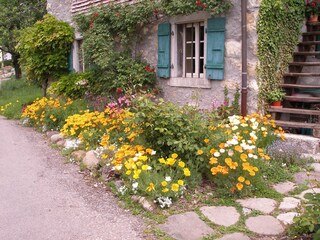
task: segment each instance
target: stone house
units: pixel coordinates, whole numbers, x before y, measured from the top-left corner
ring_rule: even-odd
[[[203,108],[210,108],[213,102],[223,103],[223,90],[226,85],[231,98],[236,91],[237,87],[240,87],[242,104],[241,109],[242,113],[251,112],[257,110],[257,96],[258,88],[255,70],[257,62],[256,52],[257,40],[256,25],[259,8],[260,0],[230,0],[233,6],[227,14],[213,18],[206,12],[197,12],[188,16],[177,16],[159,20],[143,28],[140,41],[134,45],[133,51],[140,54],[149,64],[158,68],[158,83],[163,91],[164,98],[179,104],[196,104]],[[93,6],[97,6],[114,2],[125,3],[131,0],[47,0],[47,11],[60,19],[69,23],[73,26],[72,16],[87,11]],[[81,51],[82,37],[76,32],[72,53],[72,68],[76,71],[83,71],[83,64]]]

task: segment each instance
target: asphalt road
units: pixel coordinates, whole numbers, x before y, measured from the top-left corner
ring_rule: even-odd
[[[146,238],[143,234],[145,226],[141,219],[132,215],[118,206],[118,200],[109,192],[102,188],[95,188],[85,180],[83,175],[78,173],[78,167],[71,164],[64,164],[65,160],[60,156],[59,152],[49,147],[46,139],[39,133],[30,128],[23,127],[12,121],[0,117],[0,240],[43,240],[47,239],[54,240],[133,240]]]

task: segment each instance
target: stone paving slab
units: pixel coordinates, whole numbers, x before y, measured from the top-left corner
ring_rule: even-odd
[[[316,172],[320,172],[320,163],[314,163],[310,165],[314,168],[315,173]]]
[[[224,236],[223,237],[218,239],[219,240],[250,240],[250,238],[242,233],[231,233],[233,234],[228,234]]]
[[[232,225],[238,222],[240,215],[234,207],[221,206],[215,207],[210,207],[207,206],[200,208],[201,211],[209,220],[218,225],[226,226],[227,227]]]
[[[278,235],[284,232],[285,229],[284,229],[279,220],[271,216],[265,216],[259,215],[261,216],[252,217],[248,218],[245,223],[246,227],[253,232],[260,234],[267,235]]]
[[[238,202],[242,207],[249,208],[255,210],[257,210],[263,213],[268,214],[272,212],[275,208],[277,204],[277,203],[275,200],[267,198],[248,198],[250,199],[246,199],[242,200],[242,199],[235,201]]]
[[[310,181],[311,180],[313,180],[320,181],[320,172],[311,172],[308,174],[305,172],[299,172],[294,174],[294,179],[297,184],[303,184]]]
[[[286,194],[295,189],[296,186],[295,183],[287,181],[287,182],[280,183],[273,185],[274,190],[281,194]]]
[[[281,203],[280,204],[279,209],[282,210],[286,211],[291,210],[296,208],[301,204],[301,200],[297,199],[298,198],[289,197],[285,197]]]
[[[300,215],[296,212],[286,212],[288,213],[279,214],[277,217],[278,220],[282,222],[282,223],[286,225],[291,224],[293,224],[293,221],[294,217]]]
[[[212,229],[203,222],[196,213],[192,212],[188,212],[184,213],[170,216],[165,224],[161,224],[156,226],[165,232],[173,238],[177,240],[197,240],[202,238],[207,235],[215,233]]]

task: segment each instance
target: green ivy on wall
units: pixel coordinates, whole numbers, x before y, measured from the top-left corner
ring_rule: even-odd
[[[287,70],[289,61],[291,61],[293,52],[298,42],[299,37],[304,18],[304,14],[305,4],[304,0],[262,0],[260,8],[257,27],[258,39],[258,52],[259,64],[257,68],[259,89],[259,106],[262,110],[266,107],[268,93],[279,86],[283,78],[283,74]]]
[[[182,14],[187,15],[199,11],[206,11],[213,15],[221,14],[227,11],[231,6],[228,0],[204,0],[200,1],[190,0],[163,0],[159,1],[147,0],[140,0],[133,4],[110,4],[104,7],[94,9],[88,14],[78,15],[75,19],[80,32],[84,38],[83,48],[85,53],[85,62],[91,66],[95,76],[91,81],[92,89],[96,89],[98,94],[105,92],[111,91],[119,87],[123,87],[128,79],[121,82],[113,78],[119,75],[117,65],[121,64],[122,68],[126,66],[120,62],[126,61],[131,63],[126,67],[131,68],[124,71],[130,73],[129,81],[138,77],[141,78],[139,82],[134,81],[134,88],[138,88],[146,84],[151,85],[155,83],[155,74],[152,70],[153,77],[150,78],[150,71],[146,71],[143,75],[138,67],[131,69],[135,63],[142,64],[141,59],[137,58],[132,58],[132,54],[130,49],[134,39],[139,37],[137,33],[143,26],[166,16],[172,16]],[[145,63],[145,69],[155,69]]]

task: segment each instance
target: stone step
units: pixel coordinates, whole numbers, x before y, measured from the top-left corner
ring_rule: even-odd
[[[286,73],[282,76],[287,77],[310,77],[315,76],[319,77],[320,75],[320,73],[309,73],[311,72],[305,73],[306,72],[302,73]]]
[[[299,55],[308,56],[320,55],[320,51],[311,51],[309,52],[295,52],[292,54],[297,56]]]
[[[289,63],[289,65],[294,66],[320,66],[320,62],[293,62]]]
[[[275,123],[280,126],[282,127],[299,128],[309,128],[314,129],[312,128],[320,127],[320,124],[313,123],[297,122],[291,121],[287,121],[275,120]]]
[[[295,84],[291,84],[283,83],[285,84],[281,84],[279,85],[283,88],[294,88],[309,89],[313,89],[317,88],[320,89],[320,85],[311,85]]]
[[[315,103],[320,102],[320,97],[305,96],[301,96],[297,95],[298,96],[286,96],[285,99],[286,101],[293,102],[300,102],[311,103]]]
[[[304,41],[302,42],[301,42],[297,45],[313,45],[320,44],[320,41]]]
[[[289,108],[273,107],[272,105],[268,110],[269,112],[278,113],[287,113],[303,115],[320,115],[320,110],[311,110],[307,109]]]
[[[289,144],[291,148],[295,148],[301,150],[300,154],[310,154],[315,155],[319,153],[320,153],[320,139],[310,136],[294,134],[285,133],[285,141],[279,140],[275,143],[278,148],[288,149],[287,145]]]
[[[301,34],[304,36],[318,35],[320,35],[320,31],[309,31],[311,32],[305,32]]]

